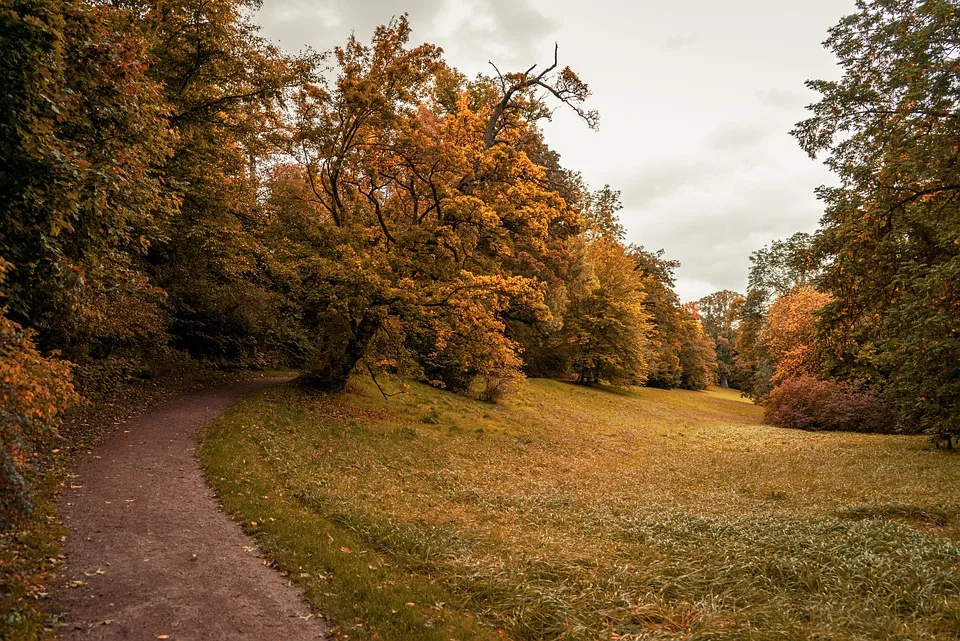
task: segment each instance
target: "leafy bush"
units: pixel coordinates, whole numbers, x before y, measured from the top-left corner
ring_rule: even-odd
[[[893,432],[896,422],[893,408],[874,391],[861,389],[846,383],[819,379],[806,375],[785,380],[770,393],[766,407],[765,418],[767,422],[777,426],[810,430],[828,430],[870,432]]]
[[[8,319],[4,308],[0,308],[0,528],[4,527],[17,516],[30,510],[28,474],[33,466],[35,445],[53,434],[63,409],[77,400],[77,396],[71,384],[70,364],[53,358],[46,358],[37,352],[33,342],[33,333]],[[10,264],[0,260],[0,281]]]
[[[517,387],[524,378],[521,372],[515,368],[507,367],[500,367],[488,372],[483,378],[483,387],[478,396],[481,401],[492,403],[497,403],[509,395],[516,391]]]

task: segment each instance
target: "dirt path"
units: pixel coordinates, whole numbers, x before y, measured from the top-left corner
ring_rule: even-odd
[[[328,628],[310,615],[300,593],[278,573],[264,566],[253,550],[253,542],[221,511],[212,491],[206,485],[194,453],[200,429],[242,396],[277,381],[263,380],[237,383],[218,389],[194,394],[163,405],[118,427],[99,447],[83,457],[63,498],[62,513],[71,533],[64,547],[68,565],[54,593],[52,611],[62,613],[59,639],[158,639],[183,640],[216,639],[299,640],[327,638]]]

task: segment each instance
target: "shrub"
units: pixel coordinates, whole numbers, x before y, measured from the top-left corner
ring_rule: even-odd
[[[776,426],[812,430],[828,430],[870,432],[893,432],[896,424],[894,409],[874,391],[861,389],[848,383],[819,379],[806,375],[785,380],[771,391],[766,406],[765,421]]]
[[[483,388],[478,395],[479,399],[485,402],[496,403],[502,400],[507,396],[515,392],[521,381],[525,378],[518,369],[511,367],[498,367],[487,373],[483,378]]]
[[[29,475],[34,466],[36,445],[54,434],[62,409],[78,400],[70,381],[70,364],[53,358],[46,358],[37,352],[33,340],[33,333],[7,318],[5,309],[0,307],[0,529],[19,515],[28,512],[30,488]],[[0,282],[9,265],[0,259]]]

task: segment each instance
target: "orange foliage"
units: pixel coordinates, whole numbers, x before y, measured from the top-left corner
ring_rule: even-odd
[[[773,382],[778,383],[790,378],[805,376],[817,376],[821,369],[821,361],[815,346],[815,341],[817,314],[831,299],[830,295],[816,290],[810,286],[801,286],[795,288],[772,304],[767,313],[767,324],[761,334],[761,339],[766,346],[775,365]]]
[[[54,433],[63,409],[76,401],[77,397],[71,383],[70,363],[52,358],[46,358],[37,352],[32,339],[34,333],[7,319],[5,308],[0,308],[0,434],[2,438],[0,449],[0,527],[28,507],[27,494],[29,483],[26,477],[30,470],[35,445]],[[0,282],[11,265],[0,258]]]

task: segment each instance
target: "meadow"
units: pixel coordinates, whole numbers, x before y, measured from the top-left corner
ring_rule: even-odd
[[[499,406],[415,384],[387,400],[366,380],[353,379],[346,394],[318,396],[285,384],[240,402],[208,428],[198,454],[225,507],[256,537],[265,559],[304,587],[308,599],[334,622],[342,639],[942,639],[960,637],[960,457],[933,448],[923,437],[792,431],[762,424],[762,410],[727,389],[702,391],[589,388],[551,380],[530,380]]]

